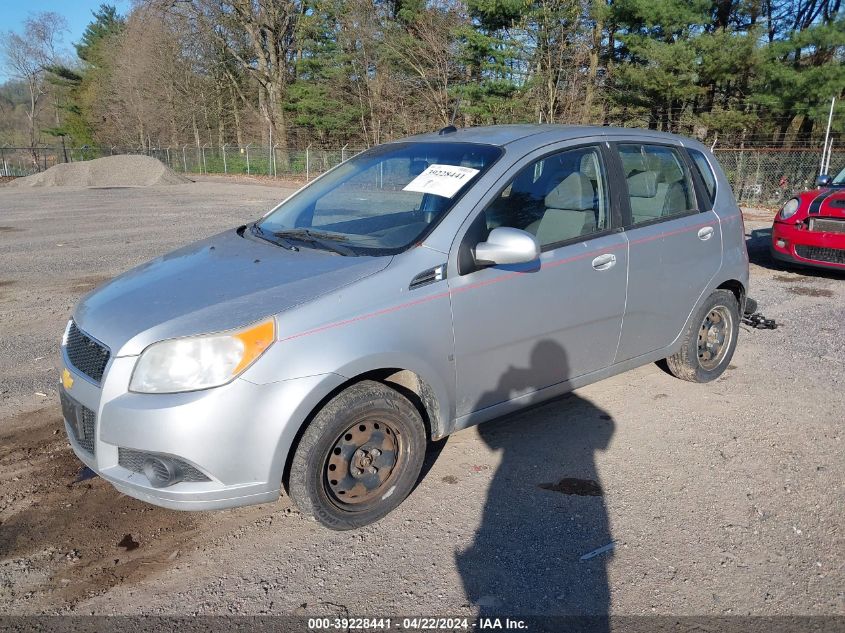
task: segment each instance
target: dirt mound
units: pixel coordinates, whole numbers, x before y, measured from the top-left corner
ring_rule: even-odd
[[[43,172],[15,180],[7,186],[18,187],[74,186],[81,187],[134,187],[185,183],[190,181],[176,173],[156,159],[141,155],[117,155],[86,161],[58,164]]]

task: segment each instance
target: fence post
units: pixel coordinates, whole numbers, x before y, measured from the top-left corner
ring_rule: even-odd
[[[203,144],[201,148],[202,159],[203,171],[206,175],[208,173],[207,168],[205,151],[208,144]]]
[[[310,180],[310,151],[311,143],[306,148],[305,152],[306,160],[306,182]]]
[[[271,150],[272,152],[272,161],[273,177],[276,178],[277,176],[276,152],[276,151],[278,144],[275,145],[273,145]]]
[[[228,173],[227,169],[226,150],[226,146],[228,145],[224,143],[221,147],[222,156],[224,169],[224,174]]]
[[[245,148],[246,152],[247,172],[248,175],[251,175],[250,168],[249,149],[252,143],[248,143]]]
[[[348,143],[341,148],[341,162],[345,162],[345,153],[347,146],[348,148]]]
[[[9,176],[8,167],[6,161],[5,152],[5,148],[7,144],[2,145],[4,146],[0,146],[0,156],[2,156],[3,167],[2,176]]]
[[[183,173],[187,173],[186,152],[187,145],[188,144],[184,145],[182,149],[183,165]]]

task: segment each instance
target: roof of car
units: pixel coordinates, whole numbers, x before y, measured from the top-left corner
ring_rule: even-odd
[[[654,137],[662,137],[668,140],[678,141],[682,137],[672,134],[646,129],[598,126],[559,125],[551,124],[511,124],[460,128],[455,131],[442,134],[438,131],[421,134],[397,140],[400,142],[410,140],[418,141],[469,142],[502,146],[528,137],[542,134],[545,140],[550,142],[597,135],[620,134],[633,137],[645,136]]]

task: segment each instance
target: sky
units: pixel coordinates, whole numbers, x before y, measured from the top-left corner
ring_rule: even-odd
[[[63,45],[69,51],[73,51],[72,43],[79,41],[88,23],[92,21],[92,11],[98,9],[103,2],[116,6],[119,12],[126,13],[130,7],[130,0],[0,0],[0,37],[9,30],[22,31],[24,21],[32,14],[47,11],[51,11],[64,16],[68,23],[69,31],[64,34]],[[0,62],[0,83],[8,78],[5,70]]]

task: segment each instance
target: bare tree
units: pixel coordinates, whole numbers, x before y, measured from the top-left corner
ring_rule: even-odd
[[[200,36],[214,38],[224,49],[258,85],[258,106],[266,125],[265,142],[287,147],[288,126],[284,109],[288,88],[294,78],[296,27],[298,18],[304,10],[304,4],[298,0],[145,0],[146,4],[159,7],[169,13],[181,16],[186,22],[195,26]],[[287,154],[280,155],[282,166],[287,167]]]
[[[66,19],[54,12],[42,12],[25,20],[23,34],[8,31],[0,46],[4,63],[10,76],[25,82],[29,93],[29,101],[26,111],[28,127],[28,142],[32,161],[35,168],[39,169],[37,146],[40,140],[38,117],[43,104],[43,98],[47,90],[45,77],[48,67],[56,62],[58,55],[57,51],[63,32],[67,31]]]

